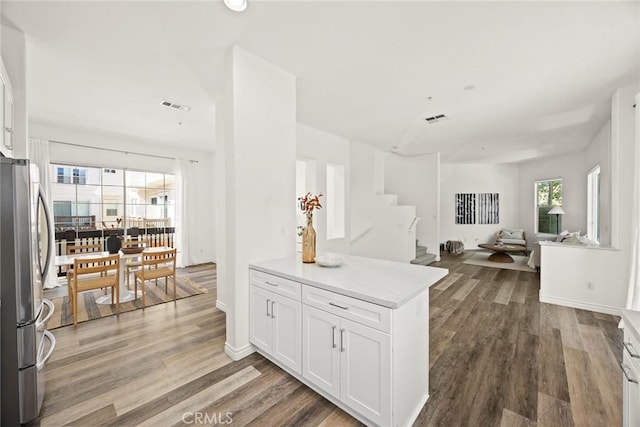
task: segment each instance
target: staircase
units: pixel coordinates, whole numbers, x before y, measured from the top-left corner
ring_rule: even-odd
[[[370,207],[366,215],[369,223],[362,222],[351,228],[354,237],[351,241],[351,253],[355,255],[406,263],[415,257],[414,253],[416,233],[414,225],[416,218],[416,210],[415,206],[398,205],[397,195],[391,194],[377,194],[372,197]]]
[[[437,256],[434,254],[427,253],[427,247],[419,246],[416,240],[416,258],[410,261],[411,264],[422,265],[426,266],[434,262]]]

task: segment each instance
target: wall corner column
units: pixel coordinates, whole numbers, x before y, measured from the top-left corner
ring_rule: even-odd
[[[294,255],[296,251],[295,185],[296,135],[296,85],[295,76],[234,45],[228,50],[225,60],[225,92],[218,123],[222,129],[218,132],[217,166],[221,175],[217,205],[220,215],[217,225],[218,282],[222,291],[222,302],[227,315],[225,352],[236,361],[255,351],[249,340],[249,286],[248,265],[253,262]]]

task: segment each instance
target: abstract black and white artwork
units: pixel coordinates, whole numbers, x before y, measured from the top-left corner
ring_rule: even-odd
[[[476,224],[476,193],[456,193],[455,198],[456,196],[455,224]]]
[[[455,224],[499,224],[499,193],[456,193],[455,218]]]
[[[478,193],[478,224],[499,224],[499,193]]]

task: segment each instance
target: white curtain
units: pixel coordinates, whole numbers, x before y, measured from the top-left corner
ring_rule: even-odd
[[[60,285],[57,280],[57,276],[56,269],[54,265],[55,249],[55,234],[53,212],[52,191],[52,187],[50,169],[49,165],[50,161],[50,155],[49,148],[50,144],[48,140],[29,138],[29,144],[28,151],[30,161],[39,167],[40,184],[45,197],[45,202],[47,206],[49,214],[49,228],[52,234],[50,240],[49,254],[50,258],[49,269],[44,281],[44,288],[52,288]]]
[[[176,159],[175,164],[176,186],[176,213],[175,228],[176,232],[175,237],[176,244],[175,245],[178,251],[177,262],[177,267],[183,267],[195,264],[195,260],[190,248],[193,241],[193,234],[191,230],[194,228],[193,219],[189,218],[189,213],[196,213],[195,199],[196,194],[193,194],[194,178],[194,164],[191,160]]]
[[[635,148],[635,162],[633,199],[632,220],[631,260],[631,264],[629,280],[629,286],[627,302],[627,309],[640,310],[640,94],[636,96],[636,125]]]

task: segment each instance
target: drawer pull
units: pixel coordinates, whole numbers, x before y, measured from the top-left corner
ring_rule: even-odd
[[[274,319],[275,317],[275,315],[274,304],[277,302],[273,301],[271,303],[271,318]]]
[[[341,329],[340,332],[340,352],[344,352],[345,351],[344,342],[344,333],[345,329]]]
[[[347,310],[350,308],[346,306],[343,306],[336,304],[332,302],[329,302],[329,305],[345,310]]]
[[[267,307],[266,312],[267,317],[270,317],[271,316],[269,312],[269,305],[271,300],[269,299],[267,299],[266,302]]]
[[[332,326],[332,348],[334,348],[334,350],[337,346],[335,341],[335,337],[336,325]]]
[[[640,358],[640,354],[638,354],[635,350],[633,346],[630,342],[623,342],[624,347],[627,351],[631,357],[636,358]]]
[[[278,284],[277,283],[273,283],[268,281],[265,281],[265,283],[271,286],[278,287]]]
[[[622,369],[623,373],[627,380],[629,382],[633,383],[638,384],[638,380],[631,378],[627,372],[627,370],[629,367],[622,363],[620,365]]]

